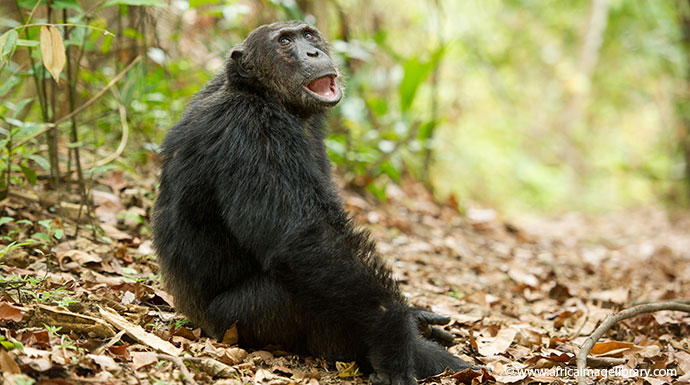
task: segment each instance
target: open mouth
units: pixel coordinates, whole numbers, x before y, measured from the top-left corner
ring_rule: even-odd
[[[304,88],[312,95],[323,102],[330,103],[335,103],[339,101],[341,97],[341,92],[335,80],[336,76],[331,74],[318,78],[304,85]]]

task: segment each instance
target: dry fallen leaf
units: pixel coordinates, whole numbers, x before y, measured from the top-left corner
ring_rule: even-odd
[[[21,374],[21,371],[18,365],[8,352],[3,349],[0,349],[0,369],[3,374]]]
[[[109,224],[103,223],[100,225],[104,232],[107,237],[117,240],[130,240],[134,237],[132,235],[121,231],[114,226]]]
[[[242,362],[248,355],[247,351],[243,349],[234,347],[232,348],[228,348],[224,349],[222,348],[218,349],[220,354],[218,356],[220,361],[229,365],[233,365]]]
[[[8,303],[3,301],[4,302],[0,302],[0,320],[5,321],[9,321],[20,322],[23,317],[23,312],[20,308],[13,306]]]
[[[86,356],[90,358],[102,368],[100,369],[111,371],[119,371],[120,369],[119,365],[111,357],[104,355],[89,354]]]
[[[111,326],[101,319],[70,311],[66,309],[52,306],[42,305],[37,305],[37,309],[33,314],[29,321],[31,325],[41,327],[45,324],[61,327],[61,332],[80,332],[89,335],[102,338],[109,338],[114,336],[115,332]]]
[[[343,362],[336,362],[336,370],[338,371],[337,378],[350,378],[360,376],[362,375],[360,371],[355,362],[351,362],[347,363]]]
[[[628,349],[635,348],[635,344],[623,342],[613,341],[608,342],[600,342],[595,344],[590,351],[590,354],[597,355],[602,355],[606,354],[609,355],[613,353],[619,353],[623,351]]]
[[[132,352],[131,354],[133,358],[132,369],[136,370],[154,363],[158,361],[157,353],[153,352]]]
[[[108,310],[100,309],[100,313],[102,317],[113,325],[119,330],[125,330],[126,334],[138,341],[147,345],[163,353],[177,357],[182,351],[181,349],[151,333],[148,332],[138,325],[133,324],[120,315],[112,311]]]
[[[498,333],[493,341],[483,344],[478,341],[478,352],[484,356],[492,356],[503,352],[510,346],[514,339],[517,334],[517,330],[510,328],[502,328]]]
[[[102,258],[99,256],[92,253],[88,253],[83,251],[74,249],[63,252],[59,252],[55,254],[58,260],[58,263],[62,266],[66,257],[73,261],[78,263],[79,265],[83,265],[89,263],[98,263],[102,262]]]
[[[43,63],[46,68],[51,74],[55,80],[55,81],[59,83],[59,77],[65,65],[66,61],[65,49],[62,38],[58,29],[52,25],[47,26],[42,26],[40,30],[40,46]]]
[[[222,341],[222,343],[226,344],[231,345],[237,344],[238,340],[238,331],[237,327],[234,323],[230,328],[225,331]]]

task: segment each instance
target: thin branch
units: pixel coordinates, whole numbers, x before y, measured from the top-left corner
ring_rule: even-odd
[[[127,121],[127,116],[126,109],[121,99],[119,94],[116,89],[110,90],[116,98],[118,102],[118,106],[122,128],[122,135],[120,143],[116,151],[105,158],[98,161],[86,167],[87,169],[91,169],[97,167],[102,166],[114,160],[120,156],[123,152],[126,146],[128,139],[129,131],[129,127]]]
[[[165,354],[158,354],[157,357],[159,359],[166,360],[172,362],[179,368],[183,375],[186,383],[192,385],[197,385],[197,384],[193,377],[190,373],[186,366],[181,358]]]
[[[41,26],[61,26],[76,27],[80,27],[92,29],[100,31],[107,35],[112,36],[116,35],[106,29],[98,27],[88,25],[84,24],[64,23],[34,23],[32,24],[24,24],[20,26],[9,29],[12,30],[17,30],[21,29],[22,30],[28,27]]]
[[[59,119],[53,123],[45,125],[45,128],[40,131],[33,134],[14,145],[13,149],[23,145],[32,140],[56,126],[68,120],[85,109],[102,96],[129,72],[134,66],[138,62],[143,58],[139,55],[101,90],[91,98],[72,112]]]
[[[126,331],[122,330],[119,332],[106,343],[99,347],[99,348],[95,349],[94,354],[99,355],[120,341],[122,336],[124,335]]]
[[[25,22],[25,23],[29,23],[41,3],[41,1],[37,1],[37,2],[31,11],[28,17]],[[26,24],[22,27],[26,27],[27,26]]]
[[[586,378],[584,374],[586,367],[586,360],[588,354],[596,342],[604,333],[617,323],[623,320],[631,318],[640,314],[648,313],[665,310],[672,310],[690,313],[690,304],[683,303],[684,300],[670,301],[651,303],[632,307],[624,310],[616,314],[610,315],[586,340],[583,344],[577,356],[577,377],[578,385],[586,385]]]

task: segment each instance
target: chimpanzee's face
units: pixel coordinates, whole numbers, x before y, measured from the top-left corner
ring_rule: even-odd
[[[233,59],[238,60],[246,71],[248,76],[261,84],[269,91],[275,93],[283,103],[296,106],[302,109],[313,110],[336,105],[343,97],[343,88],[340,82],[338,69],[330,55],[328,44],[314,27],[301,22],[280,22],[258,28],[242,43],[240,54],[236,54],[237,48],[233,53]]]

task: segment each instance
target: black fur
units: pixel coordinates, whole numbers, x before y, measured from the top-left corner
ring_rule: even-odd
[[[373,370],[372,380],[379,383],[412,384],[417,379],[438,373],[446,368],[461,369],[469,365],[446,352],[440,345],[419,336],[419,327],[428,327],[430,314],[408,306],[388,268],[382,263],[368,234],[356,228],[345,211],[333,180],[324,145],[324,111],[339,100],[343,87],[338,83],[338,96],[325,101],[312,96],[302,86],[330,70],[338,76],[327,45],[313,28],[298,22],[272,24],[258,28],[229,55],[225,68],[192,99],[180,121],[170,130],[163,144],[163,161],[160,193],[154,208],[154,240],[166,289],[174,296],[176,308],[214,337],[221,339],[226,329],[237,321],[241,346],[259,348],[272,343],[293,351],[341,361],[356,361],[365,369]],[[291,48],[277,40],[286,33],[293,38]]]

